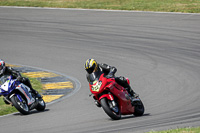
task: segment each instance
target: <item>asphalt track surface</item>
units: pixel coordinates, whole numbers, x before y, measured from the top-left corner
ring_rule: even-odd
[[[81,84],[79,91],[67,98],[59,102],[47,106],[47,110],[40,113],[33,111],[30,115],[24,116],[17,114],[11,115],[4,117],[0,117],[0,128],[2,133],[8,132],[23,133],[96,133],[106,132],[123,133],[144,132],[154,130],[161,130],[182,127],[200,126],[200,48],[200,14],[194,14],[157,13],[145,12],[124,12],[84,10],[73,10],[18,8],[8,8],[0,7],[0,57],[9,63],[25,65],[53,71],[76,78]],[[140,94],[146,109],[144,116],[140,117],[128,116],[123,116],[123,119],[116,121],[111,120],[102,110],[94,105],[93,100],[89,95],[88,84],[85,77],[84,63],[87,58],[94,58],[99,62],[106,63],[117,67],[118,71],[115,76],[123,75],[130,78],[131,84],[135,91]]]

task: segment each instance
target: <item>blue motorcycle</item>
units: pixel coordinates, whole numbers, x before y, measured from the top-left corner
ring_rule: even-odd
[[[36,97],[36,95],[32,93],[30,88],[16,79],[12,79],[14,78],[11,76],[5,75],[0,78],[0,96],[3,95],[4,97],[4,101],[6,104],[10,104],[14,106],[19,112],[25,115],[29,114],[31,110],[35,109],[39,111],[44,111],[46,106],[46,105],[43,99],[41,98]]]

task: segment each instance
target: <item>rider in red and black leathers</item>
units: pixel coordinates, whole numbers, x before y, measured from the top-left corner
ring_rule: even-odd
[[[37,91],[33,89],[29,79],[21,76],[21,74],[17,71],[13,69],[10,67],[5,66],[5,62],[4,61],[0,59],[0,77],[4,75],[8,75],[11,76],[9,75],[13,76],[14,79],[16,79],[22,83],[26,85],[31,89],[32,93],[34,93],[37,97],[41,98],[41,96]]]
[[[127,78],[122,77],[124,76],[116,77],[114,75],[117,71],[117,70],[114,66],[110,66],[106,64],[102,64],[104,63],[100,64],[98,63],[93,59],[88,59],[85,64],[85,70],[87,71],[87,75],[86,76],[88,80],[89,73],[90,74],[94,72],[102,71],[105,75],[106,78],[115,78],[115,80],[118,84],[122,86],[126,89],[133,99],[137,97],[138,97],[138,93],[137,95],[131,88],[126,79]]]

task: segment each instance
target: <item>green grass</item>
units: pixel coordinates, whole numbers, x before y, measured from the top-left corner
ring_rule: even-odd
[[[0,116],[3,115],[4,115],[16,112],[18,111],[15,109],[16,108],[10,105],[5,104],[3,100],[3,96],[1,96],[0,99]],[[41,93],[42,91],[42,85],[40,81],[36,79],[32,78],[29,78],[33,88],[39,92]]]
[[[198,128],[184,128],[174,129],[163,131],[153,131],[147,133],[200,133],[200,127],[196,127]]]
[[[68,8],[74,8],[95,9],[106,9],[111,10],[109,9],[116,10],[129,10],[148,11],[152,11],[171,12],[175,12],[196,13],[200,13],[200,0],[0,0],[0,6],[18,6],[39,7],[47,7]]]
[[[10,105],[6,105],[4,102],[2,96],[0,99],[0,116],[3,115],[9,114],[15,112],[17,112],[17,110],[13,107]]]

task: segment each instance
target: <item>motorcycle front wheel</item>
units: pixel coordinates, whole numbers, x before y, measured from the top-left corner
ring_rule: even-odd
[[[25,100],[19,95],[19,97],[20,97],[22,101],[20,101],[18,97],[15,95],[11,97],[11,101],[14,107],[21,113],[25,115],[29,114],[29,109],[27,104]]]
[[[102,98],[100,101],[102,107],[106,114],[114,120],[119,120],[121,117],[121,113],[119,109],[119,107],[114,107],[118,109],[114,110],[113,111],[113,107],[111,101],[106,98]],[[116,111],[117,110],[119,111]]]

